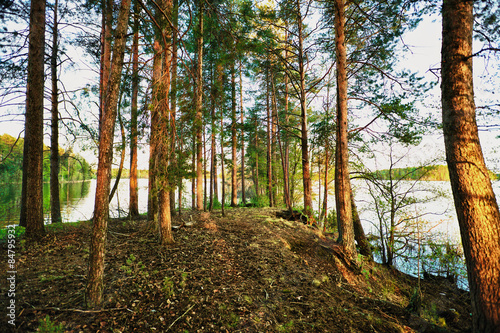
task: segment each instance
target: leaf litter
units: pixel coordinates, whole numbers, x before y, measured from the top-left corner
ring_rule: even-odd
[[[415,278],[360,257],[357,264],[349,261],[331,236],[301,222],[284,220],[280,209],[268,208],[228,208],[224,217],[217,211],[210,213],[184,212],[182,217],[174,216],[175,244],[163,248],[157,241],[154,225],[148,220],[109,220],[102,309],[86,309],[84,300],[91,228],[90,222],[51,229],[36,245],[26,246],[17,256],[16,327],[9,325],[4,318],[0,324],[1,332],[35,332],[40,326],[40,321],[49,316],[51,322],[63,326],[65,332],[346,332],[470,332],[471,323],[469,294],[444,280],[421,281],[423,312],[419,315],[406,310],[418,282]],[[9,300],[4,291],[0,296],[3,305]],[[2,291],[6,286],[6,278],[1,278]],[[4,259],[2,272],[8,271]]]

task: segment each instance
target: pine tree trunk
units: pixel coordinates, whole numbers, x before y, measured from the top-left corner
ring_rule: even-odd
[[[270,82],[271,86],[271,149],[272,181],[272,189],[273,205],[276,206],[276,201],[278,189],[277,175],[278,173],[276,169],[277,165],[277,157],[277,132],[278,116],[276,94],[275,81],[273,73],[271,72]]]
[[[170,193],[167,187],[164,189],[160,189],[159,192],[159,219],[158,217],[159,223],[159,237],[161,245],[168,245],[174,243],[171,221]]]
[[[177,34],[178,24],[178,0],[173,0],[172,11],[172,20],[174,29],[172,32],[172,47],[171,70],[171,92],[170,96],[171,110],[171,132],[172,142],[171,153],[172,151],[171,162],[175,167],[176,171],[178,167],[176,152],[177,132],[176,126],[177,88],[177,77],[178,57],[177,53],[178,45],[178,38]],[[175,215],[175,188],[173,185],[170,193],[171,211],[172,215]],[[178,176],[177,182],[182,181],[182,177]],[[180,199],[179,201],[179,207],[180,205]],[[180,213],[180,206],[179,211]]]
[[[324,183],[324,194],[321,212],[320,215],[320,220],[323,222],[324,230],[326,225],[324,222],[326,221],[328,206],[328,201],[329,173],[330,153],[328,148],[325,144],[325,162]]]
[[[107,230],[107,225],[109,214],[109,200],[110,180],[113,146],[113,134],[115,121],[117,110],[117,106],[126,40],[126,34],[130,9],[130,0],[122,0],[117,22],[117,27],[115,33],[115,43],[113,48],[112,71],[105,100],[105,105],[100,132],[97,180],[94,211],[93,226],[90,248],[88,280],[86,291],[86,302],[89,307],[96,307],[100,305],[102,301],[105,247]]]
[[[259,183],[259,168],[258,141],[258,123],[257,116],[255,116],[254,123],[254,131],[255,129],[254,137],[255,157],[255,166],[254,170],[255,175],[254,178],[254,182],[256,198],[258,200],[260,194]]]
[[[243,92],[242,69],[242,65],[240,60],[239,74],[240,92],[240,115],[241,131],[240,135],[241,145],[241,183],[242,199],[243,205],[246,205],[246,199],[245,176],[245,149],[244,126],[244,119],[243,96]]]
[[[284,193],[284,202],[287,208],[291,213],[292,209],[290,195],[288,177],[288,168],[283,150],[283,146],[280,138],[278,135],[278,144],[280,151],[282,168],[283,170],[284,190],[283,195]]]
[[[285,203],[290,213],[293,209],[290,186],[290,176],[289,145],[289,137],[288,133],[289,119],[289,79],[287,75],[285,75],[285,95],[284,99],[285,107],[285,130],[283,134],[284,141],[284,145],[283,168],[284,169],[283,173],[284,181]],[[286,47],[285,52],[285,59],[288,59],[288,50]],[[288,41],[288,33],[286,38]]]
[[[216,97],[216,92],[215,81],[216,83],[215,74],[215,67],[212,63],[211,80],[212,80],[211,85],[210,95],[211,107],[210,115],[211,119],[211,143],[210,152],[211,150],[210,159],[210,180],[209,207],[209,211],[212,212],[214,203],[215,178],[215,162],[216,148],[215,125],[215,119]]]
[[[197,58],[196,81],[195,107],[196,113],[195,121],[196,143],[196,177],[197,181],[196,192],[196,209],[200,211],[203,210],[203,182],[202,147],[202,135],[203,127],[202,110],[203,76],[203,31],[203,1],[199,0],[198,3],[199,9],[197,47]]]
[[[26,236],[30,241],[38,239],[44,234],[43,205],[43,120],[44,72],[45,20],[45,14],[46,2],[32,0],[30,12],[30,27],[28,57],[28,68],[26,102],[25,129],[23,164],[23,188],[20,221],[20,225],[26,227]]]
[[[204,189],[203,193],[204,195],[203,206],[203,210],[206,211],[207,209],[207,169],[206,140],[206,132],[207,131],[203,130],[203,167],[204,185]]]
[[[238,203],[237,200],[237,141],[236,118],[236,107],[237,103],[236,98],[236,76],[235,61],[232,62],[231,75],[231,129],[232,157],[231,180],[231,207],[236,207]]]
[[[334,0],[335,12],[335,36],[337,67],[337,135],[335,173],[335,192],[337,216],[337,222],[339,233],[339,237],[338,242],[344,247],[346,254],[354,260],[356,259],[356,250],[354,238],[354,230],[352,220],[351,197],[351,191],[348,164],[347,105],[347,78],[345,36],[345,23],[344,0]]]
[[[196,195],[197,183],[197,179],[196,175],[192,177],[191,186],[191,201],[192,209],[195,210],[197,206],[196,205],[197,196]],[[197,154],[196,149],[196,133],[194,133],[193,138],[192,153],[192,157],[191,155],[192,162],[193,172],[196,172],[196,165],[197,167],[196,158]]]
[[[57,62],[58,50],[58,0],[55,0],[54,7],[54,21],[52,31],[53,40],[52,42],[51,65],[51,80],[52,84],[51,99],[51,122],[50,173],[50,190],[51,212],[51,217],[52,223],[62,222],[60,203],[59,182],[59,166],[60,162],[59,155],[59,148],[58,139],[59,135],[58,92]]]
[[[160,95],[159,91],[161,83],[162,65],[161,55],[163,50],[160,44],[160,38],[157,36],[153,47],[154,51],[152,81],[153,90],[152,94],[153,96],[152,101],[153,107],[151,110],[151,121],[150,144],[149,171],[148,190],[148,221],[157,221],[158,215],[158,202],[157,179],[157,161],[159,133],[160,129],[159,111],[158,107],[159,103]]]
[[[472,62],[473,7],[473,1],[453,0],[444,0],[442,11],[443,21],[442,50],[442,81],[441,85],[442,95],[443,121],[446,155],[451,184],[467,267],[472,302],[473,332],[500,332],[500,214],[486,166],[479,141],[475,110],[473,85]]]
[[[104,115],[105,105],[105,100],[108,89],[109,79],[110,79],[111,57],[112,24],[113,18],[113,0],[102,0],[102,15],[101,38],[101,47],[100,70],[100,98],[99,121],[99,129],[102,125],[102,119]]]
[[[132,219],[139,215],[138,204],[138,172],[137,168],[138,164],[137,155],[138,131],[138,101],[139,79],[139,30],[139,8],[137,2],[134,5],[134,33],[132,51],[133,55],[132,74],[132,87],[131,110],[130,133],[131,138],[130,141],[130,160],[129,205],[129,214]]]
[[[221,197],[222,195],[221,202],[221,210],[222,216],[225,216],[225,182],[224,157],[224,140],[223,113],[223,108],[221,108],[220,131],[220,135],[221,157],[221,175],[222,179],[221,180],[222,190]]]
[[[308,217],[312,217],[313,212],[312,209],[312,196],[310,172],[309,143],[308,138],[308,125],[306,101],[305,72],[304,64],[306,60],[304,59],[303,38],[304,40],[303,31],[303,27],[302,16],[300,10],[300,2],[297,0],[298,47],[299,82],[300,86],[299,91],[300,95],[299,98],[301,113],[300,121],[301,131],[301,142],[302,164],[304,212]]]
[[[172,12],[172,0],[163,0],[158,3],[161,9],[158,13],[158,21],[165,19],[162,27],[163,55],[163,63],[161,77],[160,89],[157,91],[159,95],[157,98],[159,105],[153,107],[158,109],[159,113],[159,133],[157,141],[158,145],[157,154],[158,190],[158,226],[160,241],[162,245],[170,244],[174,242],[171,230],[171,221],[170,182],[169,171],[170,157],[172,154],[171,120],[172,114],[170,108],[170,98],[171,76],[170,76],[172,52],[172,31],[167,21],[171,20]]]
[[[324,181],[324,194],[322,206],[320,213],[320,220],[323,226],[323,230],[326,231],[326,221],[328,210],[328,199],[329,177],[330,155],[330,141],[327,136],[324,142],[325,155],[325,159],[324,166],[325,164]],[[326,106],[326,119],[328,123],[333,120],[330,117],[330,86],[328,83],[327,87]],[[328,80],[330,83],[330,76]]]
[[[266,158],[267,164],[267,191],[269,202],[269,206],[272,207],[274,206],[273,202],[272,183],[272,165],[271,156],[272,152],[271,147],[271,118],[270,95],[270,88],[269,90],[270,82],[270,69],[266,67],[266,129],[266,134],[267,144],[266,149],[267,147],[266,153],[267,152]],[[270,68],[269,60],[268,56],[268,65]]]

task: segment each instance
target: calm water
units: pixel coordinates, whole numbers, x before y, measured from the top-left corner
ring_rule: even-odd
[[[63,222],[72,222],[92,219],[96,186],[96,180],[89,180],[80,182],[62,183],[60,189],[61,211]],[[19,220],[21,193],[21,184],[2,184],[0,188],[0,225],[17,224]],[[120,181],[118,189],[110,205],[110,216],[115,217],[124,216],[128,214],[129,182],[128,178]],[[148,179],[138,179],[139,195],[139,212],[144,214],[147,210],[147,199]],[[46,223],[50,223],[50,195],[49,184],[46,183],[43,190],[44,196],[43,202],[44,212],[44,216]]]
[[[423,205],[417,205],[413,208],[416,213],[425,213],[424,219],[433,225],[435,230],[447,235],[451,240],[460,241],[459,230],[454,208],[449,182],[420,182],[419,190],[424,189],[443,192],[444,196],[430,203]],[[71,222],[91,219],[93,214],[96,179],[80,182],[62,183],[60,191],[61,209],[62,217],[64,222]],[[20,211],[21,184],[1,184],[0,189],[0,226],[18,222]],[[362,180],[355,180],[352,185],[355,190],[355,196],[360,216],[367,232],[374,232],[373,224],[376,220],[376,216],[370,208],[373,204]],[[128,212],[129,190],[129,179],[121,179],[118,189],[110,205],[110,216],[115,217],[126,216]],[[138,179],[139,195],[139,213],[147,213],[148,179]],[[50,200],[49,183],[44,185],[44,217],[48,223],[50,220]],[[184,203],[190,202],[190,183],[185,183]],[[493,186],[498,201],[500,198],[500,181],[495,181]],[[335,205],[333,195],[329,195],[329,210]],[[316,209],[317,206],[318,195],[313,200]],[[315,187],[313,192],[318,193],[319,188]],[[424,196],[426,191],[420,191]]]

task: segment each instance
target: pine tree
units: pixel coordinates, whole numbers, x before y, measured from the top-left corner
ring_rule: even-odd
[[[443,0],[442,21],[443,26],[441,58],[442,68],[442,81],[441,85],[443,126],[445,142],[446,156],[455,206],[459,224],[467,267],[469,285],[471,296],[474,332],[499,332],[500,325],[500,213],[490,181],[479,141],[475,111],[472,66],[473,1]]]

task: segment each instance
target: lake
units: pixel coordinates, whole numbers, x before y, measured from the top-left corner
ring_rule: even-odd
[[[61,183],[60,188],[61,212],[63,222],[73,222],[87,220],[91,219],[93,214],[95,193],[96,189],[96,179],[84,181]],[[9,224],[17,224],[19,220],[21,193],[21,184],[2,184],[0,191],[0,226],[5,226]],[[122,179],[110,205],[110,216],[115,217],[127,216],[128,212],[129,184],[129,179]],[[145,214],[147,211],[148,179],[138,179],[139,201],[139,212]],[[45,182],[43,192],[43,202],[45,223],[50,223],[50,195],[49,184]],[[114,180],[112,180],[112,185],[114,184]]]
[[[413,209],[417,212],[426,214],[423,219],[437,225],[435,229],[440,232],[448,235],[451,240],[459,241],[460,235],[452,198],[451,190],[449,182],[420,181],[415,193],[423,193],[427,190],[433,192],[441,192],[445,195],[430,203],[417,205]],[[93,214],[96,179],[86,181],[62,183],[60,192],[61,210],[63,222],[72,222],[91,219]],[[19,220],[21,188],[20,184],[3,184],[0,188],[0,225],[17,224]],[[374,233],[374,223],[377,217],[371,209],[372,201],[363,180],[353,180],[352,184],[355,191],[355,197],[362,222],[367,232]],[[129,179],[121,179],[118,189],[110,205],[110,216],[115,217],[122,217],[128,215],[129,185]],[[139,210],[141,214],[147,212],[148,179],[138,179],[139,199]],[[49,185],[47,182],[44,186],[44,215],[46,223],[50,223],[50,206]],[[189,191],[191,187],[189,183],[185,183],[184,204],[191,204],[191,199]],[[500,197],[500,181],[494,181],[493,186],[498,201]],[[331,209],[335,204],[333,195],[329,195],[329,208]],[[314,208],[318,205],[317,196],[314,197]],[[319,193],[317,185],[313,192]],[[410,185],[414,182],[407,181],[406,185]]]

